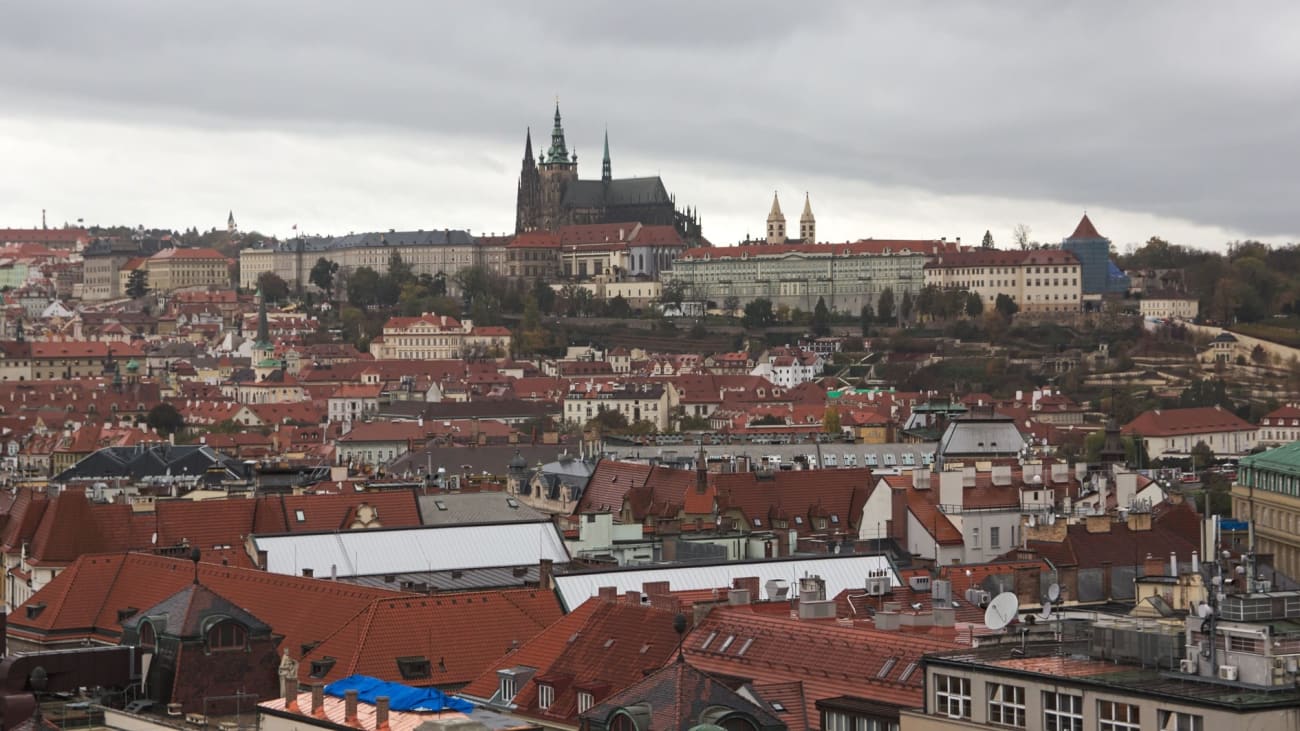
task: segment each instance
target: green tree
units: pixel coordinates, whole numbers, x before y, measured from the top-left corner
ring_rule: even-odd
[[[966,297],[965,308],[965,312],[968,317],[976,318],[983,314],[983,302],[981,297],[975,292],[969,292]]]
[[[1192,469],[1197,470],[1204,469],[1214,463],[1215,459],[1215,454],[1212,448],[1204,441],[1198,441],[1191,451],[1190,454]]]
[[[819,297],[814,310],[811,322],[811,329],[814,336],[825,336],[829,334],[831,330],[830,325],[830,313],[825,302],[823,297]]]
[[[144,297],[149,293],[148,276],[148,271],[143,268],[137,268],[131,272],[128,278],[126,290],[126,294],[133,299],[138,299]]]
[[[763,328],[771,326],[775,321],[775,316],[771,300],[766,298],[758,298],[745,305],[742,320],[742,326],[748,329]]]
[[[895,298],[894,293],[891,287],[886,287],[881,293],[877,307],[877,313],[879,321],[887,324],[893,322],[895,318]]]
[[[285,280],[273,272],[268,271],[260,274],[257,279],[257,283],[264,299],[269,302],[276,303],[284,302],[289,297],[289,287]]]
[[[981,243],[981,248],[987,249],[991,249],[995,248],[994,240],[990,230],[986,230]]]
[[[871,304],[868,303],[863,305],[860,311],[860,323],[861,333],[864,338],[870,336],[875,322],[875,314]]]
[[[941,309],[942,291],[935,285],[928,285],[923,287],[917,298],[916,307],[919,314],[924,317],[935,317],[940,315]]]
[[[404,261],[397,250],[393,250],[390,255],[388,262],[387,275],[392,286],[399,288],[403,285],[415,278],[412,266]]]
[[[586,430],[595,430],[604,433],[619,432],[627,429],[629,425],[626,417],[622,412],[612,409],[598,411],[597,415],[586,423]]]
[[[1000,293],[996,296],[994,309],[1005,319],[1009,319],[1019,311],[1019,305],[1008,295]]]
[[[900,319],[904,322],[909,322],[915,309],[915,299],[911,291],[907,289],[904,293],[899,306],[899,313]]]
[[[352,273],[348,279],[347,288],[348,302],[356,306],[363,308],[379,304],[380,274],[370,267],[360,267]]]
[[[613,318],[625,319],[633,317],[633,312],[631,307],[626,298],[621,295],[617,295],[608,301],[606,308],[606,316]]]
[[[338,270],[338,264],[322,257],[313,265],[309,275],[309,281],[324,292],[327,298],[332,297],[335,276]]]
[[[665,312],[672,311],[679,313],[682,304],[686,296],[687,288],[686,282],[682,280],[671,280],[662,284],[659,302]]]
[[[161,435],[166,436],[175,434],[184,428],[184,418],[174,406],[167,402],[160,402],[147,412],[146,421],[147,426]]]

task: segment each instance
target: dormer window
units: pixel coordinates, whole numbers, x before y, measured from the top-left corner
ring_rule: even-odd
[[[517,692],[514,675],[504,675],[500,677],[499,694],[503,702],[512,702]]]
[[[593,695],[589,692],[581,691],[577,693],[577,709],[579,714],[584,713],[594,705],[594,700]]]
[[[207,632],[208,651],[229,651],[246,649],[246,630],[243,626],[232,620],[223,620],[213,625]]]
[[[156,632],[151,622],[145,621],[140,623],[139,630],[139,646],[142,651],[149,652],[153,652],[156,648]]]
[[[538,705],[539,709],[544,710],[548,709],[554,703],[554,686],[547,684],[538,684]]]

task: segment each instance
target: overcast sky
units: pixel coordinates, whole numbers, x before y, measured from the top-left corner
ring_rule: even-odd
[[[233,210],[241,227],[286,236],[294,224],[311,234],[404,228],[467,228],[477,233],[513,230],[516,183],[526,127],[532,126],[536,148],[548,144],[554,101],[559,96],[570,149],[577,148],[582,177],[600,177],[601,134],[608,126],[615,176],[660,174],[680,203],[698,206],[707,236],[718,245],[761,233],[774,189],[793,224],[810,192],[821,240],[954,237],[976,244],[986,228],[1006,247],[1016,224],[1025,223],[1039,241],[1057,241],[1070,233],[1084,210],[1120,248],[1156,234],[1182,244],[1216,248],[1233,239],[1300,242],[1300,4],[1150,3],[804,3],[772,2],[528,3],[131,1],[59,2],[45,0],[0,7],[0,227],[39,225],[42,208],[51,221],[211,228]]]

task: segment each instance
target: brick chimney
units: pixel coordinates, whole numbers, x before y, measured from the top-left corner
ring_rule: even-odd
[[[539,588],[546,590],[551,590],[555,587],[553,583],[554,571],[553,560],[544,558],[539,561],[539,576],[538,580]]]
[[[629,590],[625,592],[625,600],[627,604],[634,605],[639,605],[641,602],[641,593],[636,590]]]
[[[316,718],[325,718],[324,705],[324,683],[315,683],[311,685],[311,715]]]
[[[285,702],[285,710],[289,712],[296,713],[300,712],[297,701],[298,693],[298,681],[296,677],[285,677],[283,680],[283,694]]]
[[[344,723],[350,726],[359,727],[357,711],[358,705],[358,691],[354,689],[350,689],[345,692],[345,714]]]
[[[601,601],[610,602],[617,602],[619,596],[617,587],[608,586],[598,588],[598,596]]]
[[[759,577],[736,577],[732,583],[732,588],[747,590],[751,601],[757,601],[760,596],[761,583]]]
[[[1109,515],[1103,514],[1101,515],[1089,515],[1085,517],[1085,527],[1087,532],[1092,534],[1109,533],[1111,530],[1111,525],[1113,518]]]
[[[375,706],[375,718],[376,716],[375,727],[376,731],[384,731],[389,728],[388,718],[389,716],[389,696],[377,696]]]

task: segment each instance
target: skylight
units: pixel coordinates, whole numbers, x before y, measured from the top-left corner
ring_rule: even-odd
[[[785,712],[786,708],[782,703],[777,701],[773,701],[770,705],[773,710],[779,712]]]
[[[917,668],[917,662],[911,662],[906,666],[899,679],[899,682],[906,682]]]
[[[436,508],[440,511],[444,511],[448,510],[447,504],[441,500],[434,500]]]
[[[700,647],[701,650],[706,650],[712,642],[717,636],[717,632],[715,631],[709,634],[702,643]]]
[[[877,674],[877,679],[882,679],[886,678],[897,662],[897,658],[893,657],[889,657],[885,662]]]
[[[736,656],[743,656],[753,643],[753,638],[747,638],[742,645],[738,651]]]
[[[720,647],[718,651],[724,653],[731,645],[735,639],[735,635],[729,635]]]
[[[298,522],[305,522],[305,513],[303,509],[299,509],[295,511],[295,517]]]

